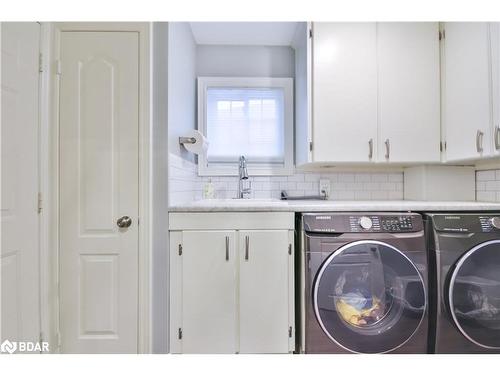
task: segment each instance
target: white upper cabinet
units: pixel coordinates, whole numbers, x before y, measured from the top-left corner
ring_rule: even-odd
[[[406,163],[425,162],[439,162],[441,157],[440,148],[440,93],[439,58],[439,26],[437,22],[395,23],[377,23],[378,85],[379,151],[377,160],[382,161]],[[372,82],[370,81],[366,88],[372,92]]]
[[[439,23],[365,23],[313,23],[312,28],[312,41],[307,42],[308,37],[303,30],[295,44],[296,54],[296,86],[297,108],[296,138],[297,165],[308,163],[332,164],[352,163],[357,164],[376,163],[428,163],[441,161],[439,49]],[[308,100],[302,99],[309,91]]]
[[[310,36],[310,23],[303,22],[298,25],[292,44],[295,51],[295,82],[294,80],[295,101],[295,161],[298,166],[312,161],[312,152],[310,148],[312,141],[312,83],[311,79],[312,71],[312,39]]]
[[[444,28],[444,55],[442,79],[443,83],[443,115],[446,144],[446,161],[472,160],[491,155],[492,150],[491,137],[492,128],[491,123],[490,58],[489,25],[485,23],[464,22],[462,23],[445,23]]]
[[[313,32],[312,81],[312,119],[313,123],[312,136],[312,154],[314,162],[368,162],[374,159],[377,130],[377,94],[376,23],[314,23]]]
[[[492,140],[493,140],[492,145],[493,155],[500,155],[500,23],[490,23],[491,44],[492,84],[493,125]]]

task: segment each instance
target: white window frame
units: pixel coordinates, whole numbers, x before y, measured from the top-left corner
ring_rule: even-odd
[[[279,165],[268,163],[247,163],[248,175],[254,176],[292,175],[294,170],[293,159],[293,148],[294,120],[293,115],[294,111],[293,94],[293,78],[248,77],[198,77],[198,91],[197,95],[198,103],[198,129],[205,137],[207,133],[206,118],[206,96],[208,88],[213,87],[262,88],[279,88],[283,89],[284,97],[284,163]],[[238,163],[208,163],[207,154],[200,154],[198,157],[198,174],[201,176],[238,176]]]

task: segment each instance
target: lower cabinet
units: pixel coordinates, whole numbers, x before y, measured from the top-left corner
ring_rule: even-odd
[[[239,351],[243,353],[260,353],[289,352],[289,335],[290,331],[289,312],[290,289],[289,282],[293,275],[289,273],[289,266],[292,256],[290,233],[286,230],[260,230],[255,231],[239,231],[239,238],[239,320],[240,346]]]
[[[219,353],[236,352],[236,316],[237,280],[235,239],[236,233],[232,231],[184,231],[182,235],[182,254],[177,256],[182,257],[182,282],[180,286],[182,291],[182,323],[181,323],[183,351],[193,353],[202,353],[206,352]]]
[[[293,242],[293,213],[239,213],[239,225],[229,225],[229,229],[221,229],[231,223],[231,213],[204,213],[206,221],[198,215],[193,217],[193,224],[184,229],[176,228],[176,216],[189,214],[171,214],[170,226],[177,229],[170,231],[170,283],[171,287],[170,316],[170,344],[172,353],[285,353],[293,351],[295,344],[294,319]],[[277,229],[266,226],[266,216],[276,214],[286,219]],[[249,222],[243,222],[248,214]],[[182,219],[184,225],[189,216]],[[260,215],[262,220],[255,220]]]

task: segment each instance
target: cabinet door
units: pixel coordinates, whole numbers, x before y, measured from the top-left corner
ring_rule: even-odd
[[[490,23],[491,45],[492,67],[492,81],[493,127],[491,147],[494,155],[500,155],[500,23],[496,22],[494,23]]]
[[[183,245],[182,258],[182,353],[236,353],[236,266],[235,231],[184,231],[182,241]]]
[[[310,34],[311,27],[310,23],[300,22],[298,26],[292,45],[295,51],[295,142],[295,158],[297,166],[312,162],[312,154],[310,148],[310,143],[312,140],[312,121],[311,110],[312,106],[311,89],[312,88],[311,81],[312,41]]]
[[[440,87],[439,64],[439,23],[421,22],[392,23],[379,23],[377,32],[378,44],[379,126],[380,130],[379,149],[379,160],[394,162],[440,162]]]
[[[289,351],[289,301],[290,281],[292,276],[289,272],[289,266],[292,256],[288,253],[289,245],[289,231],[283,230],[268,230],[264,231],[240,231],[239,237],[240,261],[240,353],[285,353]]]
[[[444,40],[443,103],[447,161],[467,160],[489,155],[491,151],[491,143],[490,94],[489,29],[487,23],[464,22],[458,23],[451,22],[444,25],[445,36]]]
[[[374,159],[377,133],[377,98],[376,23],[314,23],[313,28],[313,137],[313,162],[368,162]]]

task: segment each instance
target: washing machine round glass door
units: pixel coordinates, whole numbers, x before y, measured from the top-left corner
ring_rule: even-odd
[[[315,278],[313,292],[313,301],[316,317],[322,329],[332,341],[351,352],[366,353],[382,353],[391,351],[405,344],[417,330],[425,316],[426,304],[425,284],[417,268],[404,253],[393,246],[382,242],[366,240],[353,242],[343,246],[333,253],[324,261]]]
[[[500,349],[500,240],[494,240],[477,245],[462,256],[451,271],[451,276],[449,280],[448,299],[450,312],[457,327],[467,339],[483,348]]]

